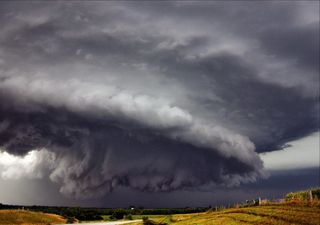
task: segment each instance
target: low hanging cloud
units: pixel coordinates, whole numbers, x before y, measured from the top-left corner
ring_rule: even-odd
[[[254,145],[248,138],[232,132],[222,127],[206,124],[196,120],[188,113],[163,101],[146,96],[135,96],[104,86],[99,89],[99,85],[93,86],[73,81],[60,83],[39,78],[35,81],[28,81],[22,77],[3,80],[1,88],[9,98],[10,90],[18,90],[25,94],[15,93],[8,99],[16,99],[16,102],[8,101],[5,105],[6,110],[1,113],[6,120],[2,123],[2,147],[13,153],[24,155],[32,149],[45,148],[55,153],[56,163],[50,174],[50,179],[62,185],[61,192],[79,197],[103,194],[120,185],[127,186],[145,191],[168,191],[177,189],[207,185],[214,183],[229,185],[255,180],[257,176],[263,175],[262,163],[254,149]],[[27,101],[29,107],[20,107],[19,103],[25,105]],[[203,158],[207,156],[210,160]]]
[[[259,153],[282,149],[288,141],[307,136],[318,129],[317,113],[319,109],[318,96],[319,82],[316,69],[319,61],[319,53],[314,51],[319,42],[318,28],[319,16],[310,5],[319,3],[293,3],[289,8],[284,4],[262,3],[271,14],[259,15],[261,20],[254,19],[263,7],[254,3],[246,3],[244,7],[221,3],[142,3],[138,5],[131,3],[83,3],[56,3],[51,5],[44,3],[1,3],[0,25],[4,28],[0,35],[0,148],[12,157],[24,158],[33,154],[34,165],[28,174],[41,174],[33,177],[48,176],[54,182],[60,184],[61,193],[79,198],[100,196],[120,186],[151,192],[219,186],[231,186],[253,181],[266,176]],[[5,169],[2,176],[8,179],[18,172],[10,172],[8,165],[2,164]],[[283,28],[296,36],[282,33]],[[166,12],[164,16],[158,13],[159,8]],[[19,171],[25,166],[17,166],[15,171]],[[16,165],[23,165],[22,161],[16,160]],[[308,42],[304,41],[305,36],[309,37]],[[296,46],[296,51],[289,46]]]

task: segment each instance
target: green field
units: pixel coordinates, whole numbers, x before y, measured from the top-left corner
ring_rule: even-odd
[[[15,224],[24,225],[44,225],[64,223],[67,221],[62,217],[58,215],[52,214],[48,214],[39,212],[35,212],[24,210],[0,210],[0,224],[3,225],[11,225]]]
[[[236,208],[228,209],[216,212],[211,212],[191,214],[183,214],[167,216],[163,216],[160,218],[149,218],[153,221],[160,223],[165,223],[175,225],[217,225],[221,224],[232,225],[241,224],[245,225],[254,224],[295,225],[320,225],[320,205],[315,205],[311,206],[307,205],[273,204],[273,205],[258,206],[242,208]],[[135,223],[135,225],[142,224],[144,223]]]

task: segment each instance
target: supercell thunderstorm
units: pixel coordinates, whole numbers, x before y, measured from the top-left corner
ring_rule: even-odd
[[[228,11],[228,15],[210,13],[217,10],[224,11],[229,5],[217,3],[207,5],[186,3],[141,4],[141,8],[129,3],[84,3],[67,3],[51,4],[32,3],[15,5],[9,3],[0,5],[0,24],[3,28],[0,34],[0,147],[3,154],[34,157],[33,164],[28,171],[22,162],[16,168],[8,163],[1,176],[7,179],[27,173],[32,178],[49,177],[51,181],[60,184],[60,193],[78,198],[88,198],[103,195],[120,186],[124,186],[142,191],[154,192],[211,187],[217,185],[232,186],[255,181],[266,176],[263,165],[258,153],[281,149],[290,140],[305,136],[317,130],[319,104],[317,98],[319,86],[317,72],[319,57],[318,49],[319,35],[314,35],[319,17],[306,17],[302,15],[314,15],[306,5],[296,3],[289,9],[284,5],[278,4],[276,15],[261,15],[261,21],[251,20],[263,7],[247,3],[251,10],[240,20],[236,20],[244,9],[240,7]],[[273,13],[272,5],[265,1],[266,9]],[[156,11],[160,8],[166,12],[164,16]],[[301,17],[292,19],[298,12]],[[231,24],[224,16],[233,19]]]

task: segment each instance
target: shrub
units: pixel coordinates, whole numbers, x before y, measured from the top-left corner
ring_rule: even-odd
[[[146,216],[143,216],[142,219],[144,223],[146,221],[150,219]]]
[[[316,188],[318,189],[313,189],[311,190],[312,192],[313,197],[317,199],[320,199],[320,188]]]
[[[126,211],[122,210],[118,209],[120,210],[115,210],[111,216],[110,219],[115,219],[120,220],[118,219],[123,219],[124,217],[127,213]]]
[[[295,192],[288,193],[285,197],[286,201],[306,201],[310,199],[310,192],[311,190],[312,197],[316,199],[319,199],[320,195],[320,189],[318,188],[314,189],[308,190],[303,191]]]
[[[77,222],[77,221],[75,217],[67,217],[67,219],[66,223],[72,223],[70,224],[75,223]]]
[[[125,218],[129,220],[133,220],[132,216],[133,215],[129,214],[128,215],[127,214]]]

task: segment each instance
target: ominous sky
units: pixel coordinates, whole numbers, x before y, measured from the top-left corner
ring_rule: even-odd
[[[91,206],[127,206],[131,204],[153,207],[164,206],[192,206],[221,204],[258,196],[277,197],[288,191],[319,185],[319,1],[218,1],[214,2],[170,1],[102,1],[12,2],[0,1],[0,202],[19,204],[76,205]]]

